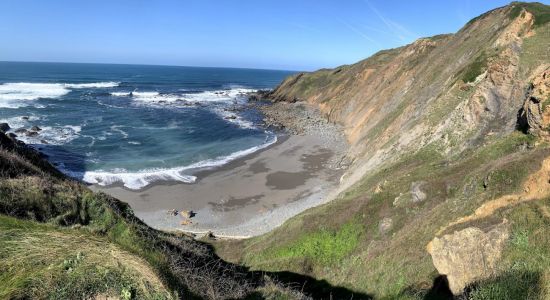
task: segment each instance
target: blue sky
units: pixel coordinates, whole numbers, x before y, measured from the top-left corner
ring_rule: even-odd
[[[505,5],[511,1],[489,0],[439,0],[415,1],[393,0],[101,0],[0,0],[0,61],[45,61],[183,65],[308,70],[351,63],[369,56],[379,50],[401,46],[421,37],[457,31],[470,19],[490,9]]]

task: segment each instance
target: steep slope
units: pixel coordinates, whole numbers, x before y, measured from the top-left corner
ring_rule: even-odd
[[[320,108],[330,121],[342,124],[351,145],[354,164],[343,178],[340,196],[326,205],[311,209],[292,219],[270,234],[246,241],[218,245],[219,252],[231,259],[262,270],[299,272],[360,293],[367,297],[412,298],[466,292],[473,299],[515,299],[548,295],[550,262],[549,240],[543,231],[548,229],[548,182],[547,158],[550,154],[547,137],[550,96],[550,7],[537,3],[513,3],[475,18],[457,33],[421,39],[404,47],[382,51],[359,63],[328,70],[298,74],[287,79],[266,97],[274,101],[289,102],[304,101]],[[234,254],[234,247],[245,247],[242,255]]]

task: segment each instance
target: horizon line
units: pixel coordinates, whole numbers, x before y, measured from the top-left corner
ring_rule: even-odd
[[[12,60],[0,60],[0,63],[31,63],[54,64],[70,64],[109,65],[115,65],[138,66],[144,66],[177,67],[197,68],[226,69],[252,70],[274,71],[291,72],[299,73],[300,72],[312,72],[310,71],[299,70],[279,69],[258,68],[246,67],[223,67],[207,66],[185,65],[156,64],[138,63],[117,63],[95,62],[76,62],[54,61],[34,61]],[[315,70],[319,70],[323,68],[319,68]]]

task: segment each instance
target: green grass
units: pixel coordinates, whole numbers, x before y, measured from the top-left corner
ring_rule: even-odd
[[[482,52],[475,60],[462,71],[463,75],[461,76],[461,80],[466,83],[474,82],[476,78],[484,72],[487,67],[487,62],[488,58],[484,52]]]
[[[36,223],[32,221],[26,221],[0,215],[0,275],[0,298],[74,299],[91,298],[96,295],[120,296],[124,294],[131,299],[174,299],[173,295],[164,288],[157,277],[143,260],[113,245],[106,239],[95,236],[86,231],[67,229],[60,229],[53,225]]]
[[[273,271],[290,271],[309,274],[335,285],[344,285],[354,290],[386,299],[422,299],[437,273],[424,247],[441,227],[462,216],[470,214],[484,202],[504,194],[517,192],[522,189],[522,184],[526,177],[540,167],[540,161],[549,152],[535,147],[536,137],[515,132],[507,136],[489,138],[483,144],[451,157],[441,155],[436,144],[430,145],[417,152],[403,155],[402,159],[392,164],[380,167],[377,172],[370,173],[336,200],[326,205],[311,209],[294,218],[273,232],[246,242],[245,247],[246,256],[241,259],[254,269]],[[421,189],[427,194],[427,200],[414,204],[408,195],[412,182],[425,181]],[[383,235],[377,226],[384,217],[392,218],[392,229]],[[357,230],[344,230],[349,227],[360,226],[361,234],[352,234]],[[523,239],[518,235],[518,244]],[[330,247],[336,247],[337,251],[332,251]],[[375,192],[377,186],[382,190]],[[394,204],[396,198],[402,199]],[[478,226],[485,226],[482,221]]]
[[[304,259],[317,265],[321,265],[325,266],[337,264],[345,257],[355,250],[359,242],[359,238],[364,232],[363,226],[360,223],[352,221],[343,225],[337,229],[324,228],[318,231],[303,235],[300,239],[288,245],[277,247],[266,252],[265,256],[273,260]]]
[[[475,284],[470,295],[470,299],[475,300],[512,299],[546,299],[550,292],[550,283],[546,280],[550,275],[550,237],[548,233],[550,229],[550,217],[548,213],[550,208],[550,200],[539,200],[534,202],[522,204],[518,207],[510,208],[502,214],[511,221],[511,237],[503,254],[501,271],[492,278]]]
[[[510,19],[514,19],[518,17],[524,9],[533,14],[535,19],[533,24],[536,28],[544,25],[550,22],[550,6],[540,3],[515,3],[509,15]]]

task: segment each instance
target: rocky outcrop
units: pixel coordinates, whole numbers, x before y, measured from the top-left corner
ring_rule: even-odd
[[[432,257],[433,263],[440,274],[446,275],[449,282],[449,286],[454,295],[458,295],[462,293],[465,287],[469,284],[479,280],[485,279],[495,274],[498,269],[498,264],[504,246],[509,237],[509,230],[507,220],[504,221],[485,232],[479,228],[471,227],[440,237],[434,238],[428,246],[428,251]]]
[[[9,123],[0,123],[0,130],[1,132],[5,132],[11,129],[11,127],[7,124]]]
[[[426,183],[424,182],[412,182],[411,185],[411,191],[412,201],[413,203],[420,202],[426,200],[427,196],[421,189],[421,187]]]
[[[531,81],[525,94],[525,99],[522,107],[518,113],[518,128],[526,133],[533,134],[539,136],[547,136],[550,123],[550,112],[546,109],[550,103],[550,67],[541,66],[542,71],[536,72]]]

